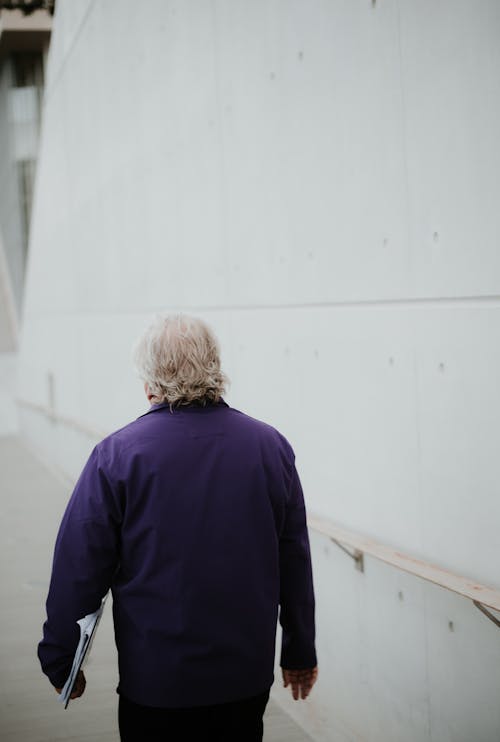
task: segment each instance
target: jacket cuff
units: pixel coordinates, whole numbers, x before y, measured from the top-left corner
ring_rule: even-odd
[[[315,649],[313,647],[306,651],[292,651],[284,647],[281,652],[280,665],[283,669],[292,670],[302,670],[311,669],[317,666],[317,657]]]
[[[68,678],[71,671],[71,665],[67,669],[58,671],[58,672],[48,675],[48,679],[55,688],[62,688],[65,684]]]

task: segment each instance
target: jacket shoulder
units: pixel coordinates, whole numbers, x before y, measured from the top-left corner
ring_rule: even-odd
[[[276,428],[268,423],[253,417],[241,411],[234,408],[228,408],[234,418],[235,422],[243,428],[247,428],[248,430],[252,430],[255,434],[268,443],[273,443],[279,447],[285,453],[294,460],[295,456],[293,448],[287,438]]]
[[[131,421],[125,425],[110,433],[99,442],[94,449],[99,456],[106,461],[110,461],[114,460],[133,443],[137,441],[139,433],[148,427],[145,421],[145,415]]]

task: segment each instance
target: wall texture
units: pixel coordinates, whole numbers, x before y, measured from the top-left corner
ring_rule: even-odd
[[[177,1],[59,0],[50,54],[25,303],[19,386],[20,406],[22,429],[35,445],[75,477],[99,435],[120,426],[145,409],[142,389],[130,365],[130,345],[154,311],[180,310],[204,316],[218,332],[232,385],[228,402],[279,427],[294,445],[309,508],[392,546],[500,589],[497,564],[500,465],[496,437],[500,407],[500,250],[500,146],[500,5],[494,0],[348,0],[215,0]],[[386,742],[492,742],[500,737],[498,629],[465,600],[369,559],[362,575],[339,549],[313,534],[321,679],[309,703],[295,706],[277,687],[275,696],[320,740]]]

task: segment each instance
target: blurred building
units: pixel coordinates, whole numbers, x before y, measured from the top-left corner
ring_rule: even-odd
[[[0,419],[0,430],[5,431],[15,428],[15,414],[13,404],[15,363],[19,320],[21,316],[33,194],[39,141],[45,65],[51,33],[52,17],[49,9],[40,9],[42,3],[35,4],[39,9],[33,10],[29,2],[0,2]]]

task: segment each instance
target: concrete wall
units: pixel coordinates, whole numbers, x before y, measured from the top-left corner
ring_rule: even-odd
[[[18,433],[18,413],[15,402],[15,397],[17,369],[17,354],[13,352],[0,352],[0,436]]]
[[[130,346],[152,312],[172,309],[196,313],[209,321],[220,336],[226,368],[233,381],[228,402],[279,427],[294,444],[309,508],[398,548],[500,589],[496,557],[500,469],[496,436],[500,399],[499,303],[500,88],[500,5],[494,0],[424,0],[274,1],[215,0],[211,2],[59,0],[50,54],[25,306],[19,393],[27,402],[49,407],[65,419],[62,423],[25,404],[20,409],[23,430],[36,446],[75,477],[99,434],[120,426],[145,409],[142,389],[130,366]],[[465,600],[369,559],[362,575],[341,550],[313,534],[321,678],[309,704],[295,705],[277,687],[276,696],[320,740],[487,742],[500,738],[498,629]]]

